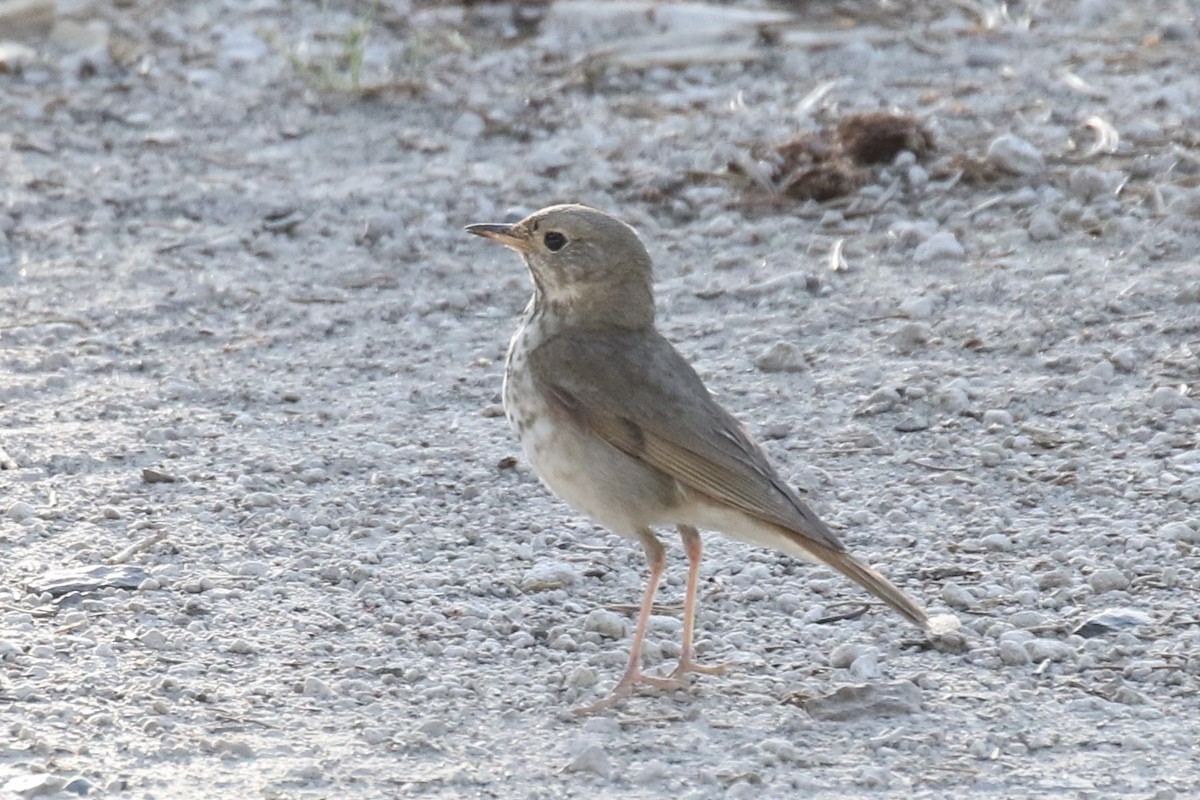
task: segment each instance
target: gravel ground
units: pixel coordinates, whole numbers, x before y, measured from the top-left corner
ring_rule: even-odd
[[[914,4],[796,3],[761,9],[648,4],[444,5],[123,1],[65,7],[56,27],[1,18],[0,137],[0,793],[16,797],[636,797],[1191,798],[1200,788],[1200,260],[1200,26],[1185,0]],[[646,568],[637,546],[593,526],[546,493],[523,461],[498,407],[504,348],[530,287],[517,259],[460,231],[566,200],[619,213],[640,230],[656,262],[662,328],[853,549],[938,613],[957,613],[971,646],[963,653],[936,648],[832,572],[711,536],[701,580],[699,655],[737,667],[673,693],[637,696],[600,718],[575,719],[568,710],[603,694],[619,677]],[[821,203],[788,195],[776,146],[861,111],[910,113],[935,143],[858,172],[861,187]],[[685,559],[672,538],[672,559],[645,653],[652,666],[677,656]]]

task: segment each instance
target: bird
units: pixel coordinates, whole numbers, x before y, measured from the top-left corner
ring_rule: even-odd
[[[642,545],[650,573],[640,606],[626,669],[610,694],[577,712],[598,713],[617,705],[641,684],[662,688],[683,687],[688,673],[723,674],[728,665],[701,664],[692,655],[702,543],[700,530],[718,531],[732,538],[834,568],[919,627],[929,630],[929,617],[919,603],[854,555],[781,477],[747,429],[715,400],[690,364],[656,328],[652,260],[636,230],[618,218],[586,205],[566,204],[544,208],[515,223],[478,223],[464,230],[500,243],[518,252],[532,277],[533,293],[507,350],[502,396],[506,417],[536,475],[553,494],[607,529]],[[642,650],[656,593],[666,565],[666,551],[654,528],[674,525],[688,559],[680,655],[676,668],[665,678],[643,672]]]

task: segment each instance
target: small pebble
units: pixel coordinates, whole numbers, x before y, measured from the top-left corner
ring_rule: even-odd
[[[849,672],[856,680],[863,681],[875,680],[882,676],[882,672],[879,665],[876,652],[868,651],[859,656],[853,660],[849,667]]]
[[[989,145],[987,151],[987,161],[993,166],[1001,171],[1020,176],[1032,176],[1041,174],[1045,168],[1044,156],[1029,142],[1013,134],[1004,134],[993,140]]]
[[[1097,571],[1088,577],[1088,583],[1097,594],[1111,591],[1119,591],[1128,588],[1130,581],[1120,569],[1108,568]]]
[[[1200,526],[1194,527],[1183,521],[1173,521],[1159,528],[1157,534],[1159,538],[1168,541],[1177,541],[1195,545],[1200,544]]]
[[[7,517],[18,522],[33,518],[36,514],[35,509],[30,504],[19,501],[11,504],[5,512]]]
[[[802,372],[807,366],[802,350],[790,342],[778,341],[771,345],[756,357],[754,364],[761,371],[770,373],[781,372]]]
[[[1024,643],[1025,650],[1031,659],[1039,662],[1047,660],[1054,661],[1061,661],[1067,659],[1073,651],[1067,644],[1056,640],[1041,638],[1034,638]]]
[[[953,582],[949,582],[943,585],[941,593],[942,600],[948,605],[956,609],[967,609],[975,604],[975,599],[969,590]]]
[[[1033,213],[1027,227],[1027,231],[1031,240],[1037,242],[1054,240],[1061,237],[1062,232],[1057,219],[1053,213],[1044,209],[1039,209]]]
[[[581,748],[567,766],[567,771],[593,773],[606,779],[611,775],[612,769],[611,763],[603,747],[597,743],[590,743]]]
[[[1165,386],[1161,386],[1154,391],[1150,398],[1150,406],[1165,410],[1173,410],[1189,406],[1194,403],[1188,396],[1183,394],[1173,387]]]
[[[1136,352],[1132,348],[1126,347],[1114,351],[1109,357],[1110,361],[1116,369],[1124,373],[1134,373],[1139,365],[1139,358]]]
[[[1014,546],[1013,540],[1009,536],[999,533],[993,533],[984,536],[980,540],[981,545],[987,550],[995,552],[1004,552],[1012,550]]]
[[[933,317],[936,305],[934,298],[928,295],[919,295],[906,298],[899,303],[899,310],[901,314],[911,319],[928,319]]]
[[[151,650],[161,650],[166,649],[168,643],[165,635],[160,630],[149,630],[142,633],[138,638],[141,644]]]
[[[933,235],[924,242],[917,246],[913,252],[913,257],[917,262],[926,263],[949,260],[960,261],[965,258],[966,251],[953,234],[945,231],[941,231]]]
[[[597,608],[590,612],[584,620],[583,629],[587,631],[594,632],[611,639],[623,639],[627,632],[627,622],[625,617],[602,608]]]
[[[984,425],[989,427],[993,426],[1008,427],[1012,425],[1013,421],[1013,417],[1008,411],[1000,409],[990,409],[984,412],[982,421]]]
[[[590,668],[585,666],[575,668],[568,678],[566,684],[569,688],[582,689],[590,688],[596,685],[598,679],[595,671]]]
[[[315,676],[307,676],[304,680],[301,689],[301,693],[306,696],[326,699],[334,696],[334,692],[326,682],[320,678]]]
[[[1030,663],[1032,659],[1028,650],[1019,642],[1007,639],[1004,639],[999,642],[998,651],[1001,662],[1008,666],[1022,666]]]
[[[274,507],[280,505],[280,500],[277,495],[269,492],[250,492],[242,498],[241,505],[245,508],[259,508]]]
[[[1046,624],[1046,620],[1045,615],[1039,612],[1031,610],[1023,610],[1011,614],[1008,618],[1008,622],[1017,628],[1026,629],[1039,627]]]
[[[574,567],[569,564],[560,562],[545,562],[536,565],[527,571],[521,581],[521,590],[525,592],[547,591],[573,586],[578,580],[578,574]]]
[[[830,666],[837,668],[848,668],[857,657],[869,651],[869,647],[865,645],[852,643],[843,643],[838,645],[830,652],[829,659]]]

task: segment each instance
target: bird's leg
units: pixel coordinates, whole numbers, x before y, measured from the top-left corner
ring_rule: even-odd
[[[635,685],[639,683],[646,683],[662,688],[677,688],[681,682],[672,678],[658,678],[645,675],[641,669],[641,655],[652,607],[666,562],[666,551],[650,529],[641,529],[639,534],[650,569],[648,582],[639,612],[629,659],[625,672],[617,685],[609,695],[593,704],[576,710],[576,715],[587,715],[606,710],[631,694]]]
[[[714,675],[724,674],[730,665],[703,665],[695,663],[692,659],[692,652],[699,572],[702,554],[702,541],[698,530],[693,526],[681,524],[677,526],[683,542],[689,563],[684,609],[683,641],[678,665],[670,677],[677,680],[689,672]]]

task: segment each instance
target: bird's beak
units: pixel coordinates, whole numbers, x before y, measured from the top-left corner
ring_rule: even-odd
[[[466,226],[465,230],[470,233],[494,240],[518,251],[526,252],[530,250],[530,244],[528,238],[515,230],[515,226],[501,223],[481,223]]]

